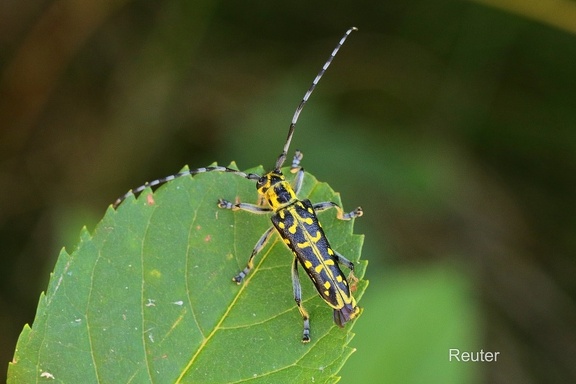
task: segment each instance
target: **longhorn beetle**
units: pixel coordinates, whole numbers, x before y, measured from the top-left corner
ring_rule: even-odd
[[[232,279],[239,285],[254,266],[253,259],[264,247],[272,235],[275,228],[294,256],[292,267],[292,281],[294,298],[303,320],[303,330],[302,343],[310,342],[310,332],[309,315],[302,305],[302,294],[298,271],[298,264],[302,266],[314,284],[321,298],[334,309],[333,318],[336,325],[342,327],[349,321],[357,317],[361,311],[351,293],[351,289],[347,280],[337,264],[342,264],[351,270],[351,279],[356,279],[353,275],[354,264],[331,247],[315,213],[332,208],[336,208],[338,220],[350,220],[363,214],[361,206],[346,214],[340,206],[333,202],[312,203],[307,199],[299,200],[297,196],[301,189],[304,177],[304,169],[300,165],[303,155],[297,149],[292,161],[291,172],[296,174],[293,187],[287,180],[280,169],[285,161],[299,115],[322,76],[351,32],[358,29],[354,27],[347,30],[316,77],[295,111],[283,149],[272,171],[261,176],[253,173],[246,173],[226,167],[213,166],[186,171],[149,182],[129,192],[117,199],[113,206],[116,207],[131,194],[142,192],[145,188],[155,186],[183,176],[211,172],[229,172],[250,180],[255,180],[260,201],[266,202],[267,206],[250,204],[241,202],[233,203],[223,199],[218,200],[218,208],[234,210],[242,210],[257,214],[265,214],[272,213],[271,220],[273,224],[261,237],[256,244],[244,269]]]

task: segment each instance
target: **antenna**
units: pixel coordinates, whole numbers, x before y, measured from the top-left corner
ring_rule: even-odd
[[[356,27],[349,28],[340,40],[328,59],[313,81],[300,103],[296,109],[291,122],[286,142],[285,142],[283,150],[281,154],[278,158],[275,166],[275,170],[279,170],[285,161],[295,128],[297,122],[300,114],[313,91],[336,55],[339,50],[351,33],[358,30]]]

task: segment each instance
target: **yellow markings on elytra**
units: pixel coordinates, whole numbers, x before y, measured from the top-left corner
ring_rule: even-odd
[[[305,242],[299,243],[297,243],[297,246],[301,249],[303,249],[311,246],[310,243],[311,242],[306,241]]]
[[[306,270],[313,271],[311,279],[318,288],[327,304],[336,309],[340,309],[349,304],[355,305],[353,297],[347,293],[347,280],[333,268],[328,268],[336,264],[334,259],[335,251],[329,247],[321,246],[322,235],[320,222],[316,221],[311,217],[307,217],[306,213],[314,214],[313,209],[304,205],[301,201],[297,201],[292,205],[277,211],[280,221],[278,227],[284,229],[287,237],[283,239],[294,255],[303,265]],[[303,241],[295,242],[296,238]],[[314,275],[320,276],[318,280]]]
[[[314,236],[310,236],[310,239],[313,241],[311,242],[317,243],[322,237],[320,231],[317,231],[315,235]]]

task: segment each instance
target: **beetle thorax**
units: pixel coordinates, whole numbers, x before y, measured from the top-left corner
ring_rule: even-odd
[[[268,203],[273,210],[276,211],[291,204],[297,200],[296,194],[290,183],[285,178],[281,171],[277,170],[274,170],[264,175],[258,180],[257,187],[258,192]]]

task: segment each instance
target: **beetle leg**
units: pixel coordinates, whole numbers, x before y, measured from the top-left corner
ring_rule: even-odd
[[[298,272],[298,260],[295,256],[292,268],[292,279],[294,298],[296,302],[299,311],[302,316],[303,320],[303,333],[302,342],[307,344],[310,340],[310,331],[309,314],[304,308],[301,303],[302,299],[302,292]]]
[[[266,244],[273,232],[274,227],[270,227],[261,237],[258,241],[253,250],[246,266],[239,274],[235,276],[232,280],[238,284],[240,284],[253,267],[253,260],[256,254],[258,254]]]

